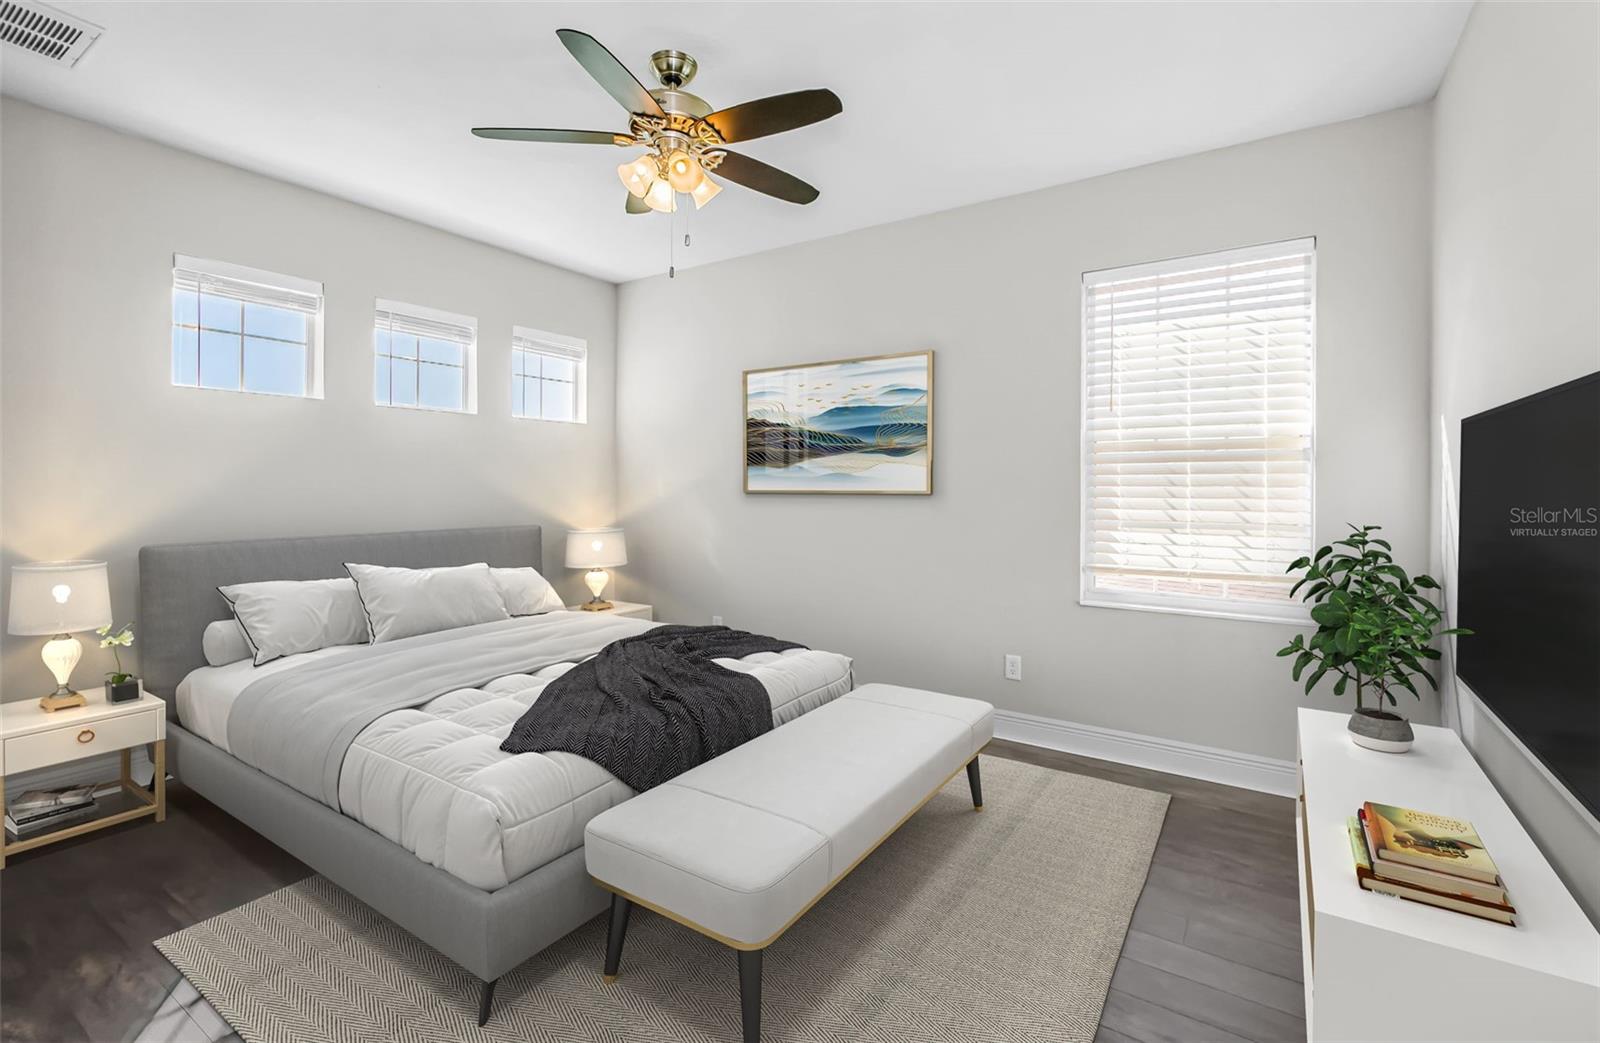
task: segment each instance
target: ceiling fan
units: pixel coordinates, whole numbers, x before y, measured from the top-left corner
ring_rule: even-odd
[[[817,188],[779,169],[727,149],[726,145],[795,129],[830,118],[843,110],[841,100],[829,89],[810,89],[773,96],[714,111],[703,99],[684,89],[696,74],[698,64],[692,56],[677,50],[658,50],[649,59],[661,86],[648,91],[609,50],[587,33],[564,28],[556,34],[585,70],[630,113],[627,133],[557,129],[473,127],[472,134],[488,139],[642,147],[648,152],[618,166],[618,174],[628,191],[627,213],[671,212],[676,209],[678,192],[690,195],[698,210],[723,190],[710,174],[791,203],[808,204],[819,196]]]

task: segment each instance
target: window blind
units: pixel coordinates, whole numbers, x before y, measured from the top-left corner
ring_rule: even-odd
[[[543,355],[575,361],[584,361],[586,357],[586,346],[584,342],[560,337],[550,334],[537,333],[516,327],[513,333],[513,350],[532,352]]]
[[[175,255],[174,260],[174,289],[178,292],[204,293],[252,304],[265,305],[313,315],[321,312],[323,298],[321,283],[225,263]]]
[[[1085,601],[1238,614],[1293,615],[1301,610],[1288,597],[1287,563],[1311,550],[1313,493],[1315,240],[1307,239],[1087,274],[1083,282],[1084,366],[1084,463],[1083,588]]]
[[[377,329],[468,346],[474,343],[476,335],[476,320],[472,318],[395,302],[380,300],[376,304],[375,323]]]

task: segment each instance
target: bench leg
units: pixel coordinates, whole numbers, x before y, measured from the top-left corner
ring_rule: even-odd
[[[743,1043],[759,1043],[760,1037],[762,960],[762,950],[739,950],[738,955],[742,1015]]]
[[[604,968],[604,980],[609,983],[615,981],[619,971],[621,956],[631,910],[632,902],[618,894],[613,894],[611,905],[607,949]]]
[[[484,982],[481,994],[478,1021],[480,1027],[485,1025],[491,1012],[494,992],[497,979]]]
[[[973,803],[976,810],[981,811],[984,807],[979,763],[979,759],[976,755],[966,766]]]

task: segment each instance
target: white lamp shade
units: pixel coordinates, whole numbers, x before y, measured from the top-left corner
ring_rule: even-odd
[[[112,616],[106,563],[102,561],[58,561],[20,564],[13,567],[8,626],[10,634],[29,636],[53,635],[93,630],[112,624]]]
[[[577,530],[569,531],[566,548],[566,566],[570,568],[604,568],[625,565],[627,561],[626,543],[623,530],[616,528],[607,529]]]

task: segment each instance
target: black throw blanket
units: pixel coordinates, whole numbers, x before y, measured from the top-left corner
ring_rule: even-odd
[[[702,627],[669,625],[613,642],[551,683],[513,727],[500,749],[513,753],[565,751],[593,760],[636,791],[648,790],[773,728],[770,698],[758,678],[717,665],[711,660],[806,647],[798,644],[721,626]]]

